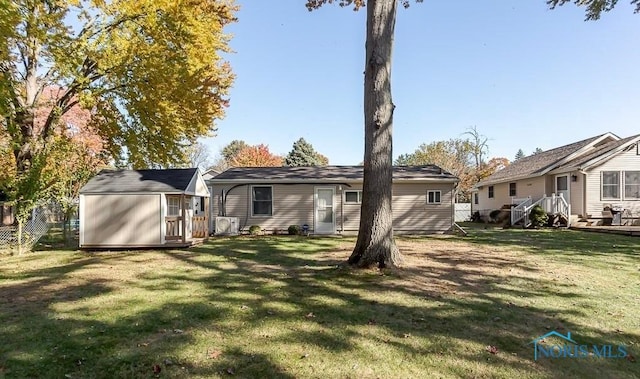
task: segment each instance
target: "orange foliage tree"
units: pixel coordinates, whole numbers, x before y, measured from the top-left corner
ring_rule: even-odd
[[[255,146],[245,146],[232,158],[231,165],[233,167],[278,167],[283,165],[283,157],[270,153],[268,146],[263,144],[260,144]]]

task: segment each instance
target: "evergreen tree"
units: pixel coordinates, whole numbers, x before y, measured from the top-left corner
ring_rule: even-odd
[[[514,161],[516,161],[520,159],[525,157],[525,155],[522,149],[519,149],[516,154],[514,158]]]
[[[302,138],[293,143],[293,148],[284,159],[285,166],[322,166],[328,164],[328,159],[324,156],[315,151],[312,145]]]

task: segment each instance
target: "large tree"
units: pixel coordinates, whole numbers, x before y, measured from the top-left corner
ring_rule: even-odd
[[[363,195],[359,231],[356,245],[348,261],[352,265],[359,267],[386,266],[398,266],[401,262],[401,256],[394,239],[392,221],[392,131],[394,106],[391,95],[391,62],[396,14],[398,4],[396,0],[372,0],[367,2],[365,61],[364,80],[364,100],[365,138]],[[342,6],[353,6],[357,10],[365,5],[364,0],[307,0],[307,7],[311,10],[318,8],[325,4],[335,2]],[[408,7],[409,1],[403,0],[402,4]]]
[[[547,4],[553,9],[559,6],[565,5],[567,3],[573,3],[580,7],[585,7],[585,21],[593,20],[597,20],[601,17],[602,13],[612,10],[617,4],[619,0],[546,0]],[[640,13],[640,0],[630,0],[630,4],[635,5],[635,13]]]
[[[292,149],[284,159],[285,166],[323,166],[328,164],[328,158],[320,154],[314,149],[312,145],[302,138],[293,143]]]
[[[0,140],[7,139],[15,170],[15,180],[10,191],[18,205],[30,203],[52,184],[41,180],[47,156],[54,153],[56,131],[61,117],[78,105],[91,111],[91,124],[104,141],[104,146],[116,163],[126,163],[134,167],[144,167],[152,164],[169,165],[177,163],[184,158],[184,149],[199,137],[214,132],[213,120],[223,116],[229,88],[233,78],[229,65],[221,59],[220,52],[228,51],[228,37],[223,34],[223,28],[234,20],[235,7],[231,0],[115,0],[111,1],[33,0],[0,1]],[[38,115],[44,89],[53,85],[61,89],[53,105],[46,114]]]

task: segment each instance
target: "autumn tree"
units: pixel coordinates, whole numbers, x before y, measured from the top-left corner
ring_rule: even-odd
[[[292,149],[284,159],[284,166],[323,166],[328,164],[328,158],[316,152],[312,145],[302,138],[295,142],[294,143]]]
[[[255,146],[247,146],[241,149],[233,158],[231,162],[231,167],[280,167],[283,163],[282,157],[272,154],[269,150],[268,145],[260,144]]]
[[[168,0],[66,1],[41,1],[18,0],[0,3],[0,134],[9,140],[9,149],[15,169],[10,191],[19,208],[31,203],[54,184],[43,180],[48,155],[55,154],[56,129],[62,116],[78,105],[91,111],[91,124],[104,141],[104,146],[116,164],[125,162],[133,167],[146,167],[153,163],[169,165],[182,159],[184,149],[200,136],[211,134],[214,129],[213,121],[223,116],[229,90],[233,77],[229,65],[220,58],[220,52],[228,51],[228,37],[223,34],[223,28],[235,20],[236,9],[231,0],[193,0],[188,2]],[[62,91],[46,114],[38,115],[44,88],[56,86]]]
[[[422,144],[412,153],[399,156],[395,163],[398,165],[423,165],[432,164],[440,167],[461,179],[458,185],[458,200],[463,202],[469,200],[470,196],[470,190],[477,181],[476,171],[473,160],[473,147],[471,143],[468,139],[457,138],[444,141],[438,141],[427,144]]]

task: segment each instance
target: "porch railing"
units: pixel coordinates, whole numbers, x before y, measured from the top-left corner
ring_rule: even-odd
[[[205,238],[208,233],[208,222],[207,217],[203,216],[194,216],[192,219],[192,237],[197,238]]]
[[[165,219],[166,228],[165,231],[165,240],[178,240],[182,239],[182,224],[183,220],[181,216],[166,216]]]
[[[563,216],[567,221],[567,226],[570,226],[570,216],[571,214],[570,205],[564,198],[562,194],[558,195],[552,194],[552,196],[546,196],[546,193],[542,198],[532,203],[530,198],[512,208],[511,217],[512,225],[522,220],[524,228],[530,226],[529,215],[532,208],[538,205],[547,213]]]
[[[517,204],[516,206],[511,208],[511,225],[514,225],[521,220],[528,218],[527,207],[531,204],[532,200],[530,197],[518,199],[512,197],[512,204]],[[525,222],[526,224],[526,219]]]

